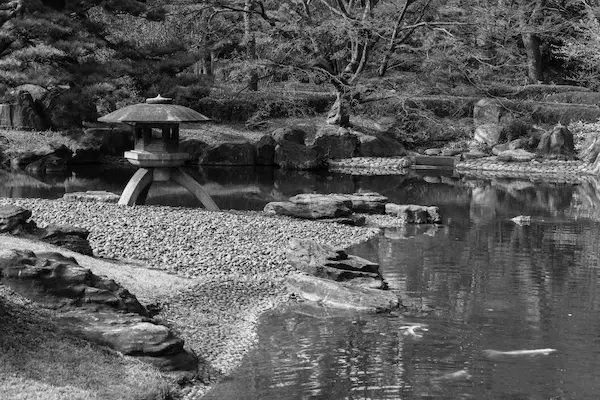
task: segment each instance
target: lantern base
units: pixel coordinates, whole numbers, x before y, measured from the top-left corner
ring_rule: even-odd
[[[151,184],[156,181],[172,181],[182,186],[192,193],[204,206],[207,210],[218,211],[219,209],[210,196],[197,181],[180,167],[172,168],[140,168],[132,177],[125,188],[119,200],[118,204],[132,206],[136,204],[144,204]]]
[[[133,150],[124,152],[124,157],[132,164],[144,168],[167,167],[175,167],[182,166],[189,158],[189,153],[153,152],[141,150]]]

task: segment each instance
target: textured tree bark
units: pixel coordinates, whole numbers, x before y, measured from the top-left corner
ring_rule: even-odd
[[[246,55],[249,60],[257,60],[256,49],[256,42],[254,34],[252,30],[252,10],[253,0],[245,0],[244,7],[244,37],[246,48]],[[248,76],[248,87],[250,91],[258,91],[258,74],[254,68],[250,68]]]
[[[527,61],[528,79],[529,83],[536,83],[544,81],[543,74],[542,57],[540,47],[540,39],[534,33],[523,33],[521,36],[526,51]]]
[[[340,85],[336,85],[336,100],[328,113],[326,122],[330,125],[349,126],[349,102],[350,104],[349,94]]]

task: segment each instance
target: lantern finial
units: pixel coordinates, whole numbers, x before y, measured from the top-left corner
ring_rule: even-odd
[[[168,98],[162,97],[159,93],[156,97],[152,98],[148,98],[146,99],[146,103],[151,104],[172,104],[172,98]]]

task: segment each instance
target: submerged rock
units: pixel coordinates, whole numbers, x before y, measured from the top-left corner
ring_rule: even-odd
[[[349,255],[343,250],[334,248],[328,245],[320,244],[312,240],[304,240],[292,238],[286,251],[286,256],[287,260],[292,266],[301,271],[317,277],[328,279],[338,282],[345,282],[355,286],[377,289],[385,289],[387,286],[380,272],[379,265],[370,261],[353,255]]]
[[[439,212],[439,208],[436,206],[404,205],[399,205],[392,203],[387,203],[385,206],[385,210],[386,214],[402,218],[407,223],[412,223],[423,224],[434,223],[438,224],[441,223],[441,218]]]
[[[334,282],[330,280],[317,277],[300,274],[292,274],[287,277],[287,282],[289,290],[296,295],[308,301],[318,302],[323,305],[336,308],[366,312],[380,313],[389,311],[399,307],[399,299],[393,292],[357,286],[347,283]]]

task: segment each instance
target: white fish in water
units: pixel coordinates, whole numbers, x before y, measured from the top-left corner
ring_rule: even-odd
[[[490,350],[492,349],[482,350],[485,356],[491,359],[499,359],[509,357],[517,357],[522,356],[527,357],[542,356],[546,356],[551,354],[557,351],[556,349],[548,348],[543,349],[521,350],[504,351]]]
[[[463,370],[447,373],[433,379],[433,380],[438,381],[451,381],[468,380],[472,379],[472,375],[466,370],[463,369]]]
[[[404,330],[403,335],[406,336],[410,336],[415,338],[419,338],[423,337],[423,335],[415,331],[418,329],[424,331],[428,331],[427,325],[421,324],[417,324],[413,325],[402,326],[398,329],[403,330]]]
[[[531,216],[526,216],[520,215],[511,219],[513,222],[517,224],[522,226],[525,225],[530,225],[531,221]]]

